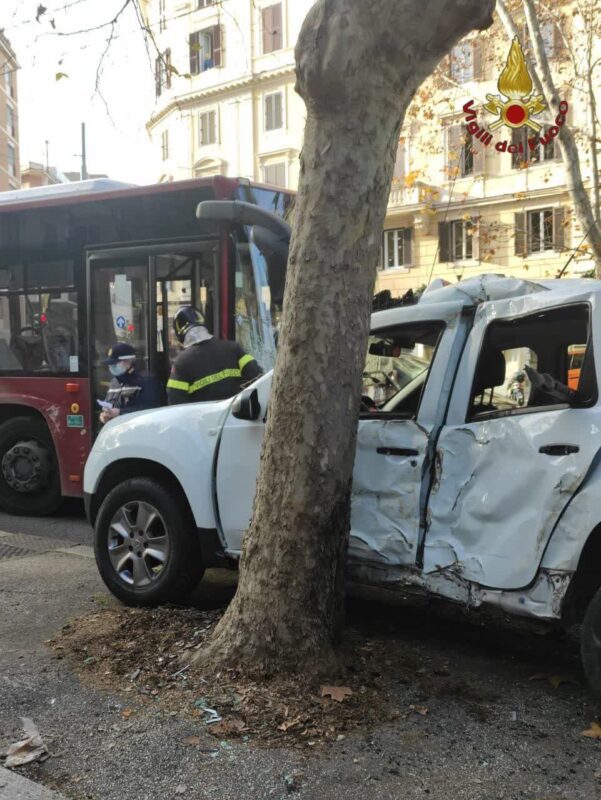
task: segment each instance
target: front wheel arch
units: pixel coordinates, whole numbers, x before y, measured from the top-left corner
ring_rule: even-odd
[[[172,492],[176,493],[192,519],[194,516],[186,494],[181,484],[175,475],[165,466],[156,462],[145,459],[136,459],[130,458],[111,463],[103,473],[90,502],[89,511],[90,523],[94,527],[101,504],[114,487],[134,476],[142,478],[149,478],[165,484],[169,487]]]

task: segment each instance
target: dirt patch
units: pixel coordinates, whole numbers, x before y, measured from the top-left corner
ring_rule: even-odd
[[[224,610],[157,609],[108,609],[82,617],[65,626],[56,637],[48,642],[57,657],[67,659],[82,681],[93,688],[122,693],[126,706],[121,713],[125,719],[140,712],[149,704],[177,714],[183,714],[202,721],[208,732],[220,738],[250,737],[258,742],[313,745],[319,741],[339,740],[355,729],[379,726],[403,717],[428,715],[428,707],[420,703],[399,707],[398,683],[412,683],[425,697],[438,694],[452,695],[474,704],[487,698],[463,681],[454,682],[444,669],[428,670],[415,652],[390,639],[371,639],[356,630],[348,631],[339,673],[319,682],[310,676],[256,681],[233,671],[225,671],[215,675],[203,674],[190,664],[192,657],[204,644]]]

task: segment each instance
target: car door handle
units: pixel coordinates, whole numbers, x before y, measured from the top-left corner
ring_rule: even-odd
[[[377,448],[377,453],[380,454],[390,456],[402,456],[413,457],[419,455],[419,451],[414,449],[402,448],[382,447]]]
[[[552,456],[563,456],[580,452],[579,451],[579,447],[574,445],[564,444],[557,444],[553,445],[544,446],[539,449],[539,453]]]

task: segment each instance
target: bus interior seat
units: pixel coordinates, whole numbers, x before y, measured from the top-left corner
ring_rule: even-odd
[[[0,369],[10,371],[22,371],[23,367],[16,355],[11,349],[8,342],[4,338],[0,338]]]
[[[41,336],[35,333],[27,335],[21,333],[17,334],[13,334],[10,341],[10,349],[17,359],[20,364],[20,369],[27,371],[39,371],[42,367],[45,355],[44,348],[44,344]]]
[[[69,371],[69,358],[77,352],[75,339],[77,306],[75,302],[67,300],[50,300],[46,310],[47,324],[42,328],[42,334],[46,359],[51,371],[56,372]]]

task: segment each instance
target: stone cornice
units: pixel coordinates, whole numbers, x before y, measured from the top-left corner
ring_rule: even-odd
[[[175,110],[187,109],[196,105],[204,100],[221,96],[225,97],[242,89],[264,84],[272,80],[294,74],[295,67],[291,64],[281,68],[247,75],[237,80],[221,83],[193,93],[174,97],[161,109],[153,113],[146,125],[146,129],[150,131],[156,125],[168,116]]]

